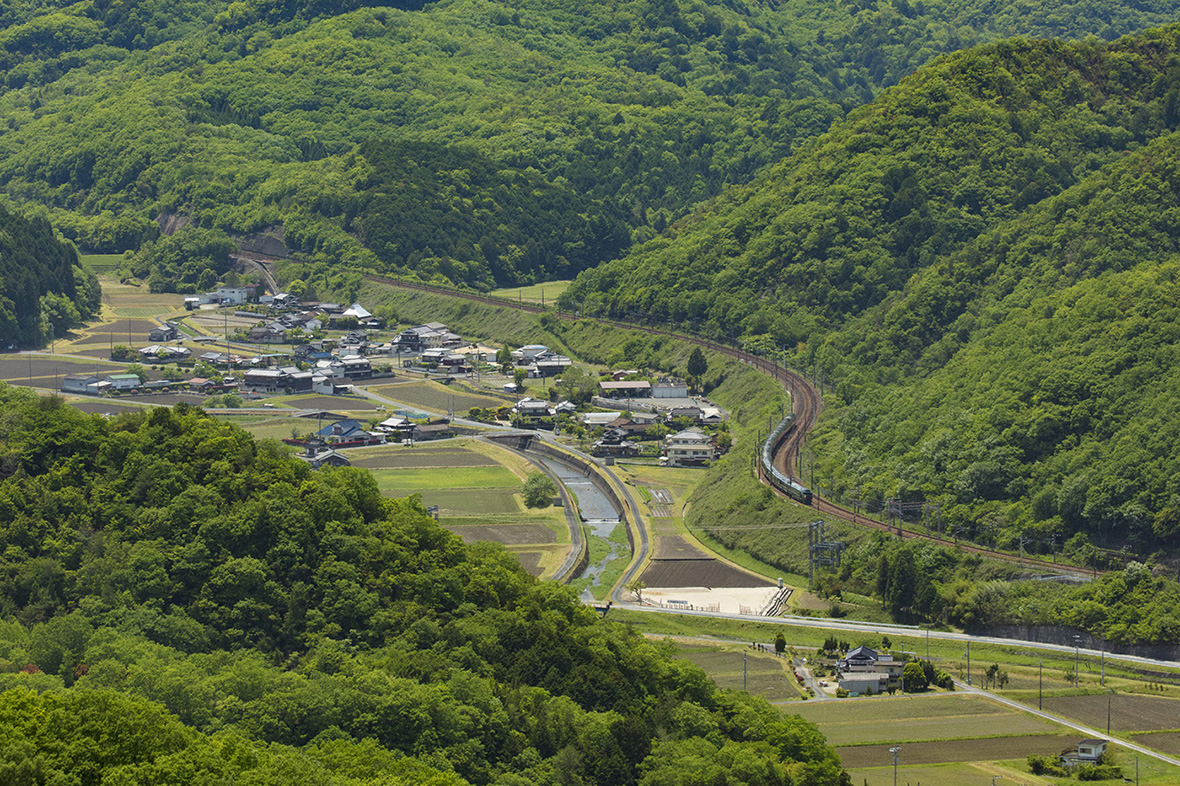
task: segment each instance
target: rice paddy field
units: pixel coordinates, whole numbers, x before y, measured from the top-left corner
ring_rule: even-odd
[[[368,469],[374,476],[382,492],[389,496],[418,495],[425,506],[439,506],[439,522],[467,542],[484,540],[500,543],[516,556],[526,570],[538,576],[549,576],[560,566],[569,550],[571,539],[564,509],[552,506],[541,509],[526,509],[520,491],[526,477],[539,470],[524,458],[481,440],[452,439],[433,443],[401,444],[349,450],[348,455],[355,465]]]

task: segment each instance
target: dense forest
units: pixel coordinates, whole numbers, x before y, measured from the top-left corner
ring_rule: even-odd
[[[744,182],[938,54],[1012,35],[1113,37],[1172,20],[1178,3],[1062,2],[1000,8],[966,0],[824,4],[810,0],[776,3],[634,0],[564,3],[474,0],[334,3],[286,0],[147,2],[14,0],[0,4],[0,190],[44,212],[78,247],[105,252],[131,250],[156,238],[160,216],[190,218],[201,228],[241,234],[281,226],[290,246],[311,258],[486,288],[574,275],[657,235],[692,206]]]
[[[314,472],[278,447],[184,405],[106,419],[0,384],[0,616],[0,714],[0,776],[21,775],[36,783],[199,783],[201,777],[251,778],[250,783],[620,784],[685,785],[704,772],[711,783],[793,786],[851,783],[814,726],[742,693],[717,691],[700,670],[621,626],[601,621],[565,587],[537,582],[499,545],[465,545],[430,519],[416,498],[384,499],[367,471],[348,468]]]
[[[76,249],[56,236],[48,221],[42,218],[28,219],[0,203],[0,349],[38,344],[47,341],[53,336],[64,336],[69,328],[96,314],[100,304],[100,292],[95,276],[81,267]]]
[[[1180,504],[1174,433],[1175,278],[1180,141],[1173,132],[1180,120],[1180,28],[1170,27],[1114,42],[1008,41],[949,56],[911,76],[790,158],[629,255],[584,274],[565,296],[567,305],[581,310],[678,324],[786,356],[825,375],[830,396],[805,479],[829,494],[877,508],[890,498],[938,503],[944,532],[1007,548],[1047,554],[1069,549],[1095,565],[1122,565],[1100,549],[1125,547],[1142,558],[1175,550]]]

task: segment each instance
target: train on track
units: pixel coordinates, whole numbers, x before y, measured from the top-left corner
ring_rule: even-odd
[[[772,486],[792,498],[806,505],[812,505],[813,494],[811,490],[785,474],[775,467],[773,459],[775,450],[787,432],[793,426],[794,414],[785,417],[767,438],[762,447],[760,459],[763,472]]]

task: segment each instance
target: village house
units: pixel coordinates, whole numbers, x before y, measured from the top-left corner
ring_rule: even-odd
[[[712,439],[697,429],[687,429],[676,434],[671,435],[666,438],[664,453],[668,465],[676,467],[691,466],[699,466],[713,459],[715,451]]]
[[[399,334],[396,343],[402,351],[416,351],[443,346],[443,340],[447,333],[446,326],[441,323],[429,323],[406,329]]]
[[[619,418],[623,414],[619,411],[595,412],[583,413],[581,416],[582,423],[588,428],[601,427],[605,428],[611,422]]]
[[[330,448],[323,440],[314,437],[305,442],[305,451],[297,456],[308,462],[314,470],[326,465],[333,466],[350,466],[352,462],[343,454]]]
[[[106,377],[106,381],[109,382],[112,390],[125,391],[131,390],[140,386],[141,382],[138,374],[124,373],[119,374],[113,374]]]
[[[512,408],[512,412],[519,417],[522,424],[527,425],[532,425],[553,417],[553,412],[550,408],[548,402],[541,400],[528,397],[522,399]]]
[[[241,386],[248,391],[273,393],[282,392],[301,393],[312,392],[313,386],[313,375],[311,371],[302,371],[295,367],[290,366],[276,369],[266,368],[252,369],[246,372]]]
[[[606,381],[598,382],[602,397],[610,399],[637,398],[650,398],[653,387],[649,381],[641,380],[631,381]]]
[[[354,419],[343,419],[322,428],[315,435],[331,444],[347,443],[368,445],[375,444],[385,444],[386,440],[385,434],[381,432],[370,432],[362,428],[362,424]]]
[[[154,344],[138,350],[138,352],[145,361],[150,363],[169,362],[174,362],[188,358],[191,354],[191,350],[186,347]]]
[[[149,333],[149,340],[155,342],[162,342],[175,341],[180,339],[180,333],[178,325],[173,322],[167,322],[163,325],[152,329]]]
[[[369,379],[373,375],[371,362],[368,358],[355,355],[345,355],[340,361],[343,370],[343,374],[353,380],[360,379]]]
[[[1108,741],[1100,739],[1084,739],[1062,751],[1060,758],[1061,764],[1071,770],[1084,763],[1089,764],[1098,763],[1106,751]]]
[[[678,382],[663,381],[656,384],[651,387],[651,397],[658,399],[682,399],[688,397],[688,389],[686,384]]]
[[[200,304],[216,304],[222,307],[243,305],[255,299],[257,288],[255,284],[237,287],[220,287],[216,290],[204,293],[199,296]]]
[[[543,378],[560,375],[566,369],[572,366],[572,361],[570,357],[549,352],[534,357],[533,362],[525,367],[530,378]]]
[[[520,366],[526,366],[532,363],[537,356],[550,352],[547,346],[541,345],[527,345],[515,350],[511,351],[511,356],[515,365]]]
[[[700,423],[703,415],[703,410],[699,407],[692,405],[686,405],[684,406],[675,406],[670,408],[665,411],[666,420],[670,423],[679,418],[686,418],[691,422],[696,423]]]
[[[65,376],[62,381],[61,392],[88,395],[99,395],[102,390],[110,387],[110,383],[105,383],[105,388],[99,388],[103,381],[99,376],[91,374],[71,374]]]
[[[631,457],[638,456],[640,451],[637,444],[626,439],[626,434],[619,429],[611,428],[606,430],[601,439],[594,442],[592,446],[592,455],[600,457]]]
[[[837,662],[837,672],[839,676],[839,687],[847,691],[851,695],[866,695],[870,689],[875,694],[899,686],[905,662],[879,653],[871,648],[862,645],[848,652],[846,656]]]

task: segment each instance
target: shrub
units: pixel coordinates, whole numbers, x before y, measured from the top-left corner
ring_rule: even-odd
[[[542,473],[531,473],[524,483],[522,491],[525,503],[529,507],[547,507],[558,491],[555,483],[546,475]]]

